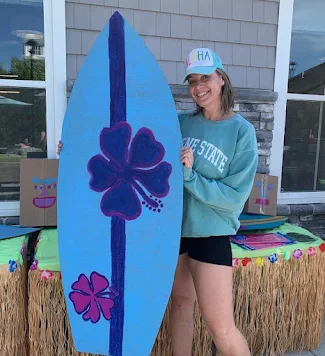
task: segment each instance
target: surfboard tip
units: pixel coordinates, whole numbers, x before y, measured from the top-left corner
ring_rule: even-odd
[[[123,17],[120,13],[119,11],[116,11],[112,14],[111,19],[113,20],[115,20],[119,19],[119,20],[123,19]]]

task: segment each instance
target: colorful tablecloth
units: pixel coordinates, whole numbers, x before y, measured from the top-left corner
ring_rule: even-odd
[[[251,231],[246,233],[275,233],[279,232],[283,234],[293,234],[304,235],[310,237],[307,242],[296,241],[296,243],[275,248],[252,251],[246,250],[237,245],[232,243],[232,247],[234,267],[238,264],[240,260],[245,260],[245,258],[253,259],[257,259],[257,263],[262,263],[261,258],[268,258],[272,263],[277,261],[278,257],[282,255],[285,261],[291,258],[299,259],[304,253],[308,253],[311,257],[315,253],[315,249],[320,248],[325,251],[325,245],[322,239],[314,235],[308,230],[286,223],[279,227],[269,230]],[[34,269],[53,271],[60,271],[59,255],[58,250],[58,236],[57,229],[50,228],[46,228],[41,231],[39,235],[35,253],[34,262],[31,268]],[[71,250],[71,256],[73,256],[73,252]]]
[[[28,239],[28,235],[22,235],[22,236],[10,238],[8,239],[0,240],[0,265],[8,265],[12,272],[17,266],[14,265],[15,262],[23,263],[23,257],[26,251]],[[8,261],[12,261],[11,263]]]
[[[322,239],[314,235],[307,230],[290,224],[286,223],[274,229],[267,230],[253,231],[247,232],[247,234],[256,233],[275,233],[290,234],[291,236],[300,235],[304,235],[310,237],[309,241],[303,242],[301,243],[302,239],[297,237],[296,243],[275,248],[252,251],[248,251],[238,246],[239,245],[232,244],[232,250],[234,258],[243,259],[246,257],[253,258],[264,257],[268,257],[272,256],[275,258],[274,254],[278,254],[283,255],[284,259],[288,260],[292,257],[297,258],[301,258],[301,253],[308,253],[312,255],[315,249],[320,247],[325,249],[325,245]]]

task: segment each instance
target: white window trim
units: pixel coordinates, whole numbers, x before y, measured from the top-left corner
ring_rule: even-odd
[[[271,150],[271,155],[270,174],[279,177],[278,204],[298,204],[321,203],[325,203],[325,192],[281,192],[281,184],[283,160],[283,152],[285,131],[286,113],[287,100],[321,101],[325,102],[325,96],[319,95],[291,94],[287,92],[288,77],[288,73],[290,58],[291,36],[294,0],[280,1],[279,10],[278,35],[277,41],[276,64],[274,89],[278,94],[278,98],[274,108],[274,121],[273,142]]]
[[[18,80],[4,79],[0,79],[0,85],[3,86],[7,87],[11,87],[16,88],[14,87],[29,88],[34,88],[38,89],[39,88],[41,89],[46,88],[46,84],[45,81],[40,81],[22,80]]]
[[[46,42],[45,49],[46,66],[45,67],[46,82],[38,81],[8,80],[0,79],[0,85],[8,87],[39,88],[46,88],[46,121],[48,158],[57,158],[56,149],[57,143],[61,136],[62,125],[67,101],[66,78],[66,35],[65,12],[65,0],[43,0],[44,12],[44,37]],[[19,216],[20,210],[19,205],[19,201],[11,202],[0,202],[0,216]]]

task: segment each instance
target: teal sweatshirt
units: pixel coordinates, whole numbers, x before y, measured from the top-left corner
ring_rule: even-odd
[[[236,114],[232,117],[223,121],[215,121],[207,120],[201,113],[195,116],[190,113],[184,113],[179,115],[180,126],[183,139],[183,146],[190,146],[194,153],[194,163],[192,168],[183,167],[184,189],[182,237],[199,237],[220,236],[236,234],[239,227],[239,216],[251,191],[258,162],[258,154],[255,129],[251,124],[240,115]]]

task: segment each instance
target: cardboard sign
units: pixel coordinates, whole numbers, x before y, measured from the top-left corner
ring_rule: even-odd
[[[21,159],[20,172],[20,226],[27,226],[31,227],[42,226],[57,226],[57,188],[58,166],[58,159]]]
[[[256,174],[253,187],[250,195],[245,205],[243,212],[246,213],[258,214],[263,215],[276,216],[277,210],[277,201],[278,183],[278,179],[277,177],[264,174]]]

